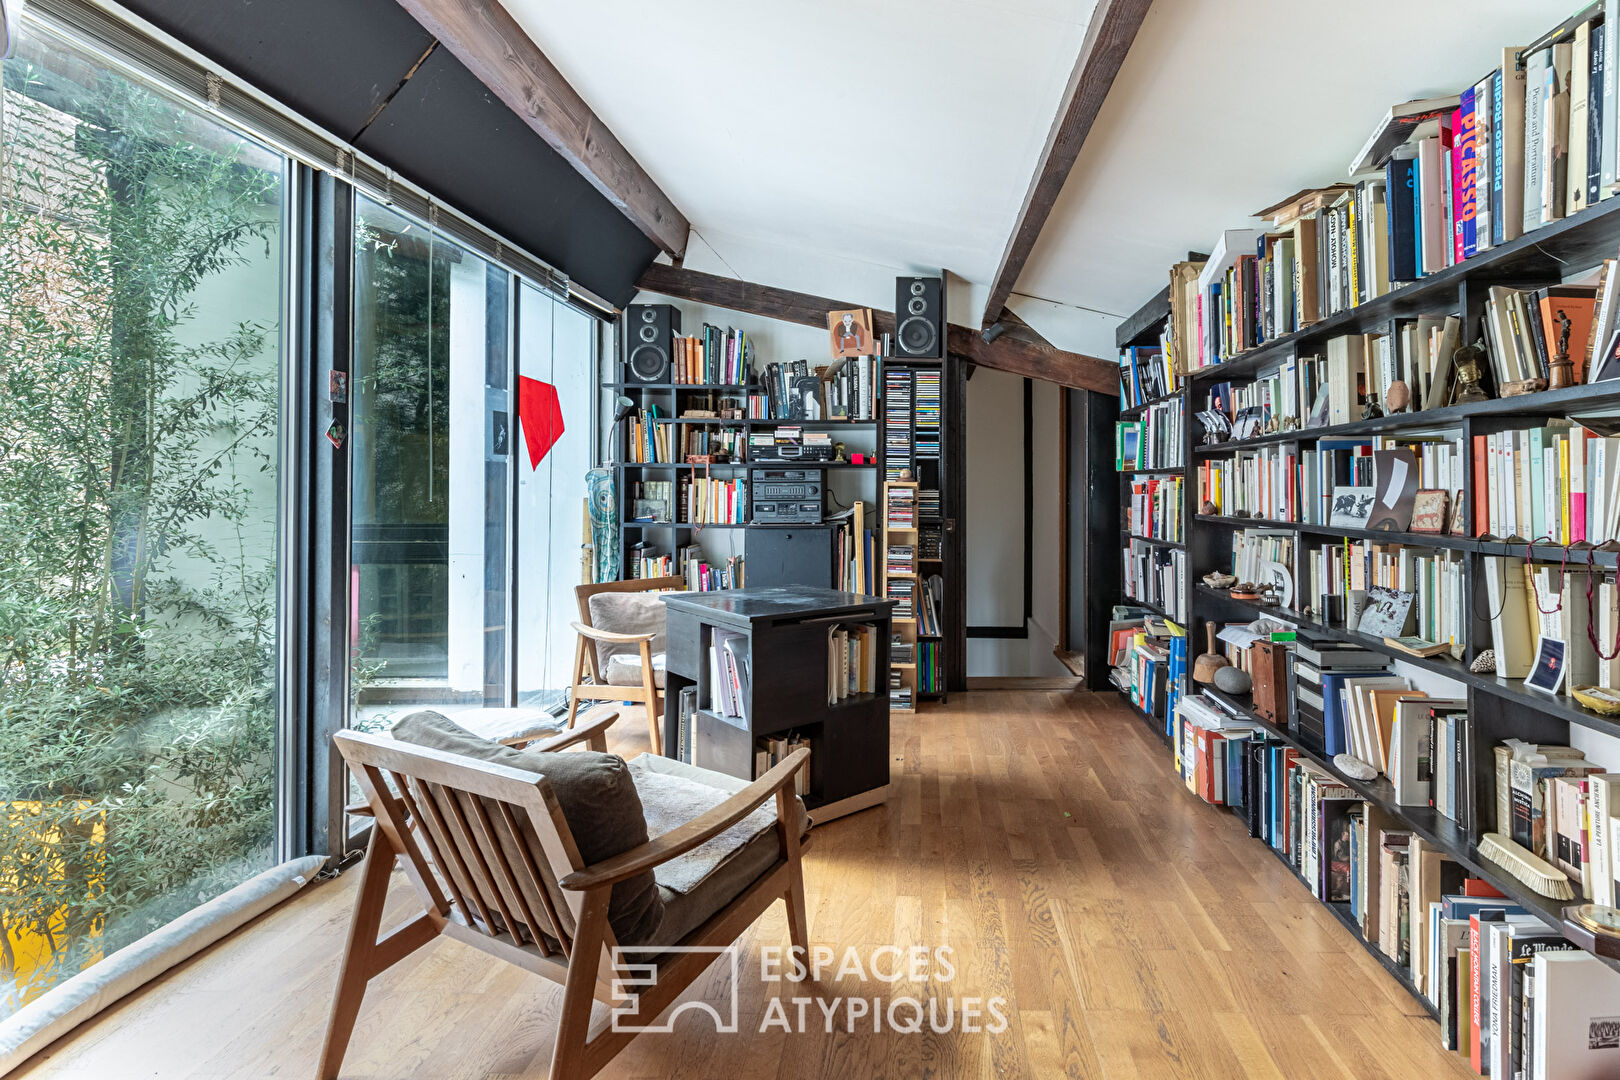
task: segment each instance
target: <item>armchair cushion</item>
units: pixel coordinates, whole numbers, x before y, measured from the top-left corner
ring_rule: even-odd
[[[775,827],[775,799],[771,799],[738,825],[696,849],[654,868],[664,909],[662,922],[649,945],[675,945],[722,909],[771,868],[780,857],[780,845]],[[748,786],[747,781],[653,754],[644,754],[628,764],[649,819],[660,833],[691,819]],[[808,832],[811,822],[800,798],[793,800],[801,836]],[[706,805],[699,806],[692,802],[705,789],[710,793]],[[667,827],[660,819],[678,808]]]
[[[612,656],[605,665],[604,674],[606,684],[618,686],[642,686],[642,676],[640,660],[638,651],[633,651],[627,654],[621,653]],[[665,653],[655,651],[651,656],[654,685],[662,690],[665,684]]]
[[[435,711],[421,710],[401,718],[391,733],[398,740],[545,775],[551,786],[583,862],[588,866],[648,842],[649,836],[640,798],[625,760],[615,755],[580,750],[554,753],[515,750],[472,734]],[[651,871],[613,885],[607,920],[621,945],[649,943],[656,935],[662,918],[663,900]],[[572,916],[555,884],[547,880],[547,888],[568,931],[574,930]],[[517,816],[537,865],[546,865],[538,840],[526,818]],[[538,898],[530,898],[531,906],[539,908]],[[483,898],[493,907],[494,897]]]
[[[665,609],[661,594],[653,592],[601,592],[588,597],[590,624],[597,629],[616,633],[652,634],[651,651],[656,654],[665,652]],[[639,648],[637,644],[594,641],[599,669],[605,675],[614,656],[626,655],[639,666]],[[639,683],[639,673],[634,681]]]

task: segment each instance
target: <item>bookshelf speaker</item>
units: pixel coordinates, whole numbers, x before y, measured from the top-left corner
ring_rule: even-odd
[[[624,345],[625,383],[657,383],[670,381],[673,336],[680,331],[680,311],[671,304],[630,304],[625,309]]]
[[[938,359],[943,357],[945,330],[942,278],[900,277],[897,281],[895,314],[896,318],[895,353],[899,358]]]

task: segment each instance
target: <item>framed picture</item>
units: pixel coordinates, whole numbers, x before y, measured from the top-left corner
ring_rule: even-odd
[[[1342,486],[1334,488],[1329,522],[1330,526],[1360,529],[1366,528],[1376,496],[1374,488],[1369,486]]]
[[[1380,638],[1397,638],[1402,637],[1415,594],[1373,585],[1367,589],[1367,606],[1355,628],[1361,633]]]
[[[863,309],[832,310],[828,313],[831,353],[834,358],[869,356],[875,353],[871,310]]]
[[[1525,679],[1525,685],[1529,688],[1555,696],[1564,680],[1566,642],[1541,635],[1538,639],[1535,663],[1530,673]]]
[[[1365,527],[1371,530],[1400,532],[1409,531],[1413,515],[1413,505],[1418,489],[1419,467],[1415,456],[1410,450],[1375,451],[1373,455],[1376,480],[1376,498]]]
[[[1448,494],[1445,490],[1431,489],[1421,489],[1414,496],[1410,532],[1434,535],[1441,535],[1447,527]]]
[[[1462,489],[1458,489],[1451,497],[1447,534],[1453,536],[1467,536],[1466,503]]]

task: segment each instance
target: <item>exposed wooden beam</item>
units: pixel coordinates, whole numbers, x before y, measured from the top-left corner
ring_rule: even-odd
[[[1151,0],[1099,0],[1093,13],[1077,61],[992,284],[982,323],[987,328],[998,320],[1044,226],[1150,6]]]
[[[678,259],[684,254],[690,229],[685,217],[502,6],[490,0],[398,0],[404,8],[530,128],[562,156],[663,251]]]
[[[951,323],[946,330],[948,351],[981,366],[1075,388],[1118,396],[1119,370],[1117,363],[1056,348],[1015,317],[995,342],[985,342],[978,331]],[[639,289],[678,299],[825,329],[829,310],[867,306],[662,264],[653,264],[643,274],[637,284]],[[879,335],[894,333],[894,313],[873,309],[874,332]]]

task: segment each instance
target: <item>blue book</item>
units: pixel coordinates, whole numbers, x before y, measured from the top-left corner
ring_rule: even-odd
[[[1322,687],[1325,755],[1330,758],[1348,750],[1341,693],[1343,681],[1347,676],[1343,673],[1337,674],[1322,672]]]
[[[1418,279],[1439,268],[1428,268],[1425,264],[1422,239],[1424,226],[1422,208],[1422,194],[1423,186],[1414,160],[1411,188],[1412,218],[1414,233],[1414,268]]]
[[[1416,207],[1414,191],[1415,163],[1411,158],[1391,158],[1386,167],[1386,193],[1387,227],[1389,238],[1389,275],[1391,281],[1404,282],[1415,281],[1419,275],[1416,267],[1417,235],[1414,217]]]

